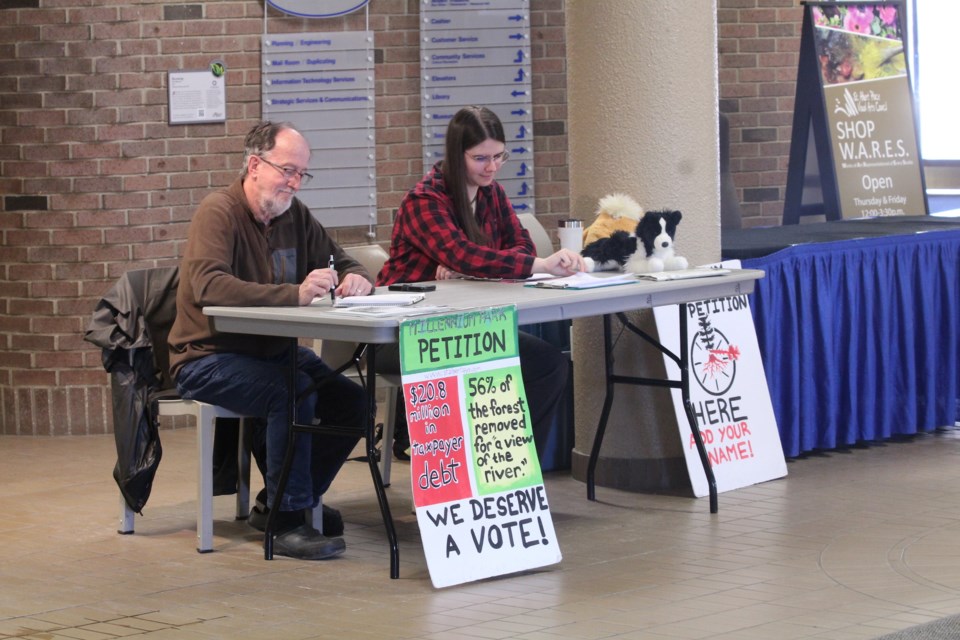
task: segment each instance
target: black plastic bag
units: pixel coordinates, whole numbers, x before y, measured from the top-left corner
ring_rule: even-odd
[[[111,375],[111,384],[114,432],[118,458],[112,474],[128,506],[140,514],[150,494],[154,477],[162,455],[156,399],[165,395],[176,397],[168,370],[167,336],[176,314],[175,298],[179,280],[177,267],[131,270],[124,274],[97,304],[83,339],[101,348],[104,369]]]
[[[146,381],[152,378],[153,357],[151,348],[142,348],[128,353],[133,364],[114,362],[110,364],[113,415],[115,424],[132,425],[132,428],[114,428],[117,453],[117,462],[113,470],[113,476],[128,506],[134,511],[142,515],[142,510],[151,492],[154,478],[162,456],[157,409],[152,390]]]

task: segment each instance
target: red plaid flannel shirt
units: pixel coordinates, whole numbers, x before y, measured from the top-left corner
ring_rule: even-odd
[[[377,277],[377,287],[399,282],[414,282],[434,280],[438,264],[472,277],[518,279],[528,277],[532,271],[535,255],[535,247],[528,233],[521,225],[502,187],[497,183],[479,189],[475,211],[479,224],[489,239],[484,245],[473,243],[456,223],[452,213],[452,201],[447,194],[439,163],[402,199],[393,227],[389,257]]]

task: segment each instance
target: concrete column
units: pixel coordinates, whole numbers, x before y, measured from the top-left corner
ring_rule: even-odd
[[[718,68],[715,0],[567,0],[567,39],[571,215],[592,221],[600,197],[619,191],[633,196],[645,210],[672,208],[684,213],[677,234],[677,250],[694,265],[715,261],[720,257],[720,189],[718,135]],[[674,410],[667,390],[618,385],[597,474],[598,485],[637,491],[690,491]],[[573,456],[573,476],[583,480],[604,397],[601,319],[589,319],[573,323],[573,351],[575,366],[576,438]],[[651,376],[663,376],[663,356],[628,331],[618,338],[615,354],[618,373]],[[630,314],[636,324],[656,335],[651,311]],[[614,321],[615,335],[621,327]]]

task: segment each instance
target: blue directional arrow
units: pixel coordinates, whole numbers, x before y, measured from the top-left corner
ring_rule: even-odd
[[[530,150],[524,147],[519,147],[517,148],[511,149],[511,154],[528,153],[529,151]]]
[[[519,69],[517,75],[514,79],[514,82],[523,82],[525,75],[525,73],[523,69],[521,69],[523,68]]]
[[[512,207],[516,210],[525,210],[529,208],[529,207],[526,203],[522,203],[520,204],[516,204]]]
[[[524,54],[522,49],[518,49],[520,50],[517,50],[517,56],[514,61],[515,63],[519,63],[523,61],[524,57]]]
[[[513,16],[508,16],[508,20],[511,21],[522,21],[523,17],[522,15],[515,15]]]
[[[527,111],[523,109],[516,109],[518,110],[514,110],[510,111],[511,115],[522,116],[527,114]]]
[[[507,38],[511,39],[515,39],[519,40],[523,39],[523,34],[512,34]]]
[[[525,181],[521,183],[521,188],[517,194],[518,196],[522,196],[527,194],[528,190],[528,186],[526,182]]]
[[[525,125],[521,125],[518,131],[518,135],[517,135],[516,139],[524,139],[526,136],[526,130]]]
[[[521,177],[526,176],[528,167],[526,163],[522,162],[520,165],[519,170],[516,174],[516,176]]]
[[[515,90],[511,92],[511,96],[514,97],[518,97],[527,95],[526,91]]]

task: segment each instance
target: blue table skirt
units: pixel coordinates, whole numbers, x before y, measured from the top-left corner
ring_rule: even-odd
[[[761,353],[785,455],[792,458],[808,451],[832,449],[865,441],[875,441],[951,425],[957,420],[960,391],[960,230],[799,245],[759,258],[742,260],[742,266],[766,271],[750,300]]]

